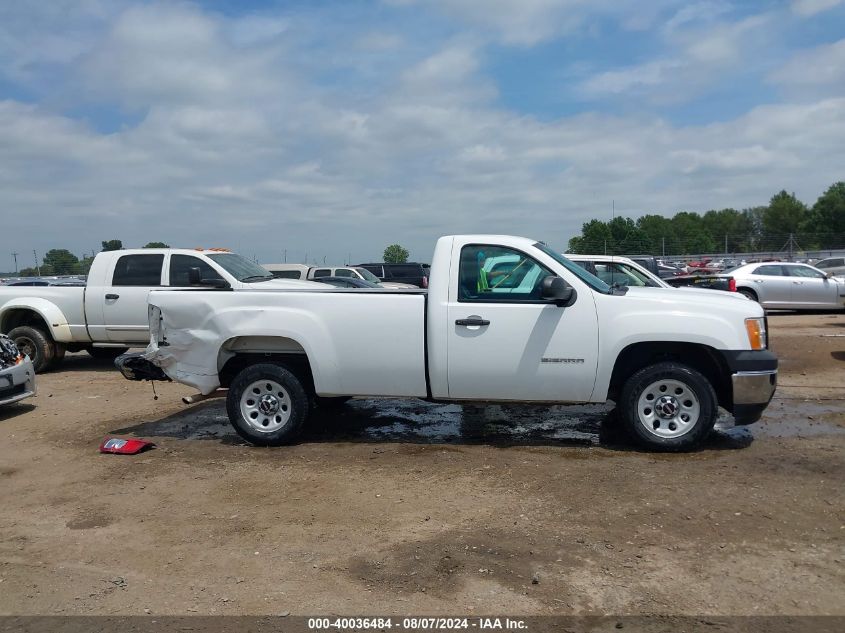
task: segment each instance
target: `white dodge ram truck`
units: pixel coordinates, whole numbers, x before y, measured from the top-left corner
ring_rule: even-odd
[[[204,396],[226,386],[228,417],[238,433],[253,444],[278,445],[292,441],[308,416],[315,398],[359,396],[412,397],[443,401],[478,401],[575,403],[616,401],[619,420],[641,445],[664,450],[688,450],[698,445],[713,428],[719,404],[733,414],[738,424],[756,422],[774,394],[778,359],[768,351],[765,314],[757,303],[720,293],[685,293],[659,288],[641,288],[635,293],[605,283],[544,244],[526,238],[484,235],[441,237],[435,249],[428,292],[337,289],[154,291],[149,296],[151,339],[147,352],[121,356],[116,364],[129,379],[171,379],[197,388]],[[487,260],[510,263],[492,270]]]
[[[189,288],[202,283],[222,288],[309,287],[311,283],[275,280],[266,270],[238,255],[219,249],[200,250],[178,249],[139,249],[101,252],[94,259],[85,286],[0,286],[0,333],[8,334],[23,354],[30,357],[37,373],[48,369],[61,361],[66,351],[88,350],[93,357],[114,358],[131,347],[145,347],[149,341],[147,296],[153,288]]]

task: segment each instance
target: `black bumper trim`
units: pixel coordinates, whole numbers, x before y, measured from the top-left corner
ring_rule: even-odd
[[[776,355],[768,350],[717,350],[723,357],[731,373],[755,371],[773,371],[778,369],[778,360]]]

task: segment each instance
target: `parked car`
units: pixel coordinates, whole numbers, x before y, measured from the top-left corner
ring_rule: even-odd
[[[396,282],[382,282],[366,268],[360,266],[326,267],[313,267],[302,264],[261,264],[265,269],[272,273],[274,277],[281,278],[306,280],[317,280],[321,277],[352,277],[374,283],[381,283],[382,287],[411,289],[419,287],[411,284]]]
[[[375,396],[424,398],[448,401],[554,402],[567,403],[616,401],[620,424],[643,446],[663,450],[689,450],[699,445],[714,427],[718,405],[732,412],[738,424],[757,421],[774,394],[778,359],[767,349],[766,320],[761,306],[731,294],[676,291],[664,288],[615,289],[542,243],[511,236],[466,235],[441,237],[435,249],[429,292],[306,292],[295,288],[271,292],[159,291],[149,295],[151,339],[146,352],[122,355],[116,363],[128,379],[172,379],[200,390],[200,398],[227,386],[227,413],[237,433],[254,444],[277,445],[292,442],[311,412],[312,397]]]
[[[675,276],[664,278],[660,278],[640,266],[635,262],[625,257],[601,255],[570,255],[568,257],[609,284],[625,285],[632,289],[644,287],[677,288],[685,291],[716,290],[734,292],[736,288],[731,279],[715,278],[710,276],[690,275]]]
[[[31,359],[36,371],[43,371],[59,363],[67,352],[86,350],[95,358],[114,358],[131,347],[145,346],[149,339],[147,312],[147,295],[152,288],[188,288],[205,281],[222,289],[236,288],[311,287],[313,283],[288,280],[276,280],[263,268],[236,254],[219,250],[155,249],[104,251],[95,256],[85,286],[0,286],[0,332],[8,334],[20,350]]]
[[[303,280],[307,279],[307,274],[311,267],[304,264],[292,264],[285,263],[281,264],[260,264],[263,268],[272,274],[274,278],[285,279]]]
[[[380,283],[376,283],[355,277],[335,277],[319,277],[315,278],[315,281],[337,287],[346,288],[364,288],[375,289],[384,288]]]
[[[77,278],[23,278],[10,281],[5,284],[7,286],[85,286],[85,280]]]
[[[726,271],[721,277],[730,276],[734,281],[738,292],[759,303],[765,308],[798,310],[807,309],[817,310],[838,309],[845,307],[845,279],[833,277],[833,273],[828,273],[806,264],[782,262],[748,264]]]
[[[358,266],[367,269],[373,274],[383,283],[388,282],[388,283],[395,282],[406,284],[410,284],[420,288],[427,288],[429,282],[430,266],[425,264],[410,262],[401,264],[373,263],[359,264]]]
[[[642,267],[631,259],[619,256],[597,255],[566,255],[570,260],[576,263],[609,285],[622,285],[632,287],[646,286],[651,287],[669,287],[660,277]]]
[[[845,257],[832,257],[817,261],[814,265],[818,269],[823,271],[826,273],[831,272],[837,276],[845,276]]]
[[[0,405],[8,405],[32,396],[36,395],[35,370],[29,357],[22,355],[13,340],[4,335],[0,334]]]

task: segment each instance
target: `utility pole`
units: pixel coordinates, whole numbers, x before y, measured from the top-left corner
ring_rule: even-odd
[[[728,253],[728,236],[726,233],[725,238],[725,245],[724,250],[726,256]]]
[[[18,253],[17,252],[13,252],[12,255],[14,260],[15,270],[16,275],[18,271],[18,269],[17,259]]]
[[[287,259],[287,249],[284,249],[284,263],[286,263]]]
[[[35,265],[37,274],[40,278],[41,274],[40,271],[40,267],[38,263],[38,257],[35,249],[33,249],[33,253],[35,260]]]
[[[662,237],[662,255],[665,259],[665,237],[666,236]]]

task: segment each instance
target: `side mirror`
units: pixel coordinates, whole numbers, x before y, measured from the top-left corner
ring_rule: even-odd
[[[231,287],[229,283],[223,279],[216,278],[206,279],[202,279],[200,269],[197,267],[191,267],[188,271],[189,284],[192,286],[208,286],[220,289],[227,289]]]
[[[828,279],[832,279],[835,275],[835,273],[831,271],[826,273],[826,278]]]
[[[549,275],[543,279],[542,284],[541,297],[561,307],[567,307],[572,305],[577,297],[576,291],[561,278],[554,275]]]

